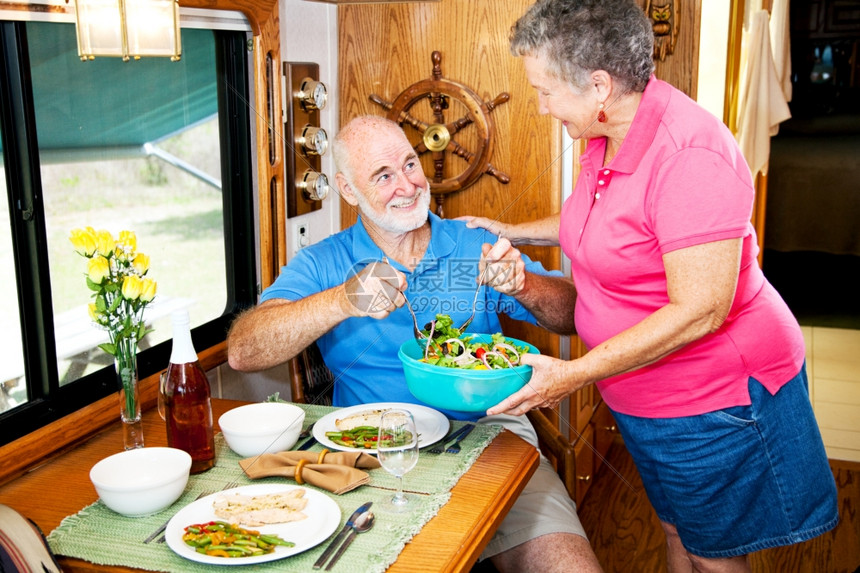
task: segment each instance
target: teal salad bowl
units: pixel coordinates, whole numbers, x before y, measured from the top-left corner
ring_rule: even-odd
[[[434,407],[449,410],[467,412],[484,412],[524,386],[532,376],[532,367],[524,365],[493,370],[456,368],[439,366],[422,362],[424,355],[423,343],[416,344],[416,340],[410,339],[402,343],[398,354],[403,366],[408,389],[414,397],[424,403]],[[518,347],[527,347],[530,354],[539,354],[539,350],[531,344],[507,336],[507,341]],[[491,342],[491,334],[470,334],[475,341]]]

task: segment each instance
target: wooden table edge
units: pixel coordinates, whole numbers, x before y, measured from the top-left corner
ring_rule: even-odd
[[[388,568],[389,573],[407,573],[436,570],[445,572],[468,571],[476,562],[503,519],[537,468],[539,461],[538,450],[508,430],[503,430],[484,451],[478,459],[496,467],[498,456],[503,452],[507,455],[518,453],[519,464],[509,472],[497,471],[490,476],[465,473],[451,491],[451,498],[404,549],[398,557],[397,561]],[[460,518],[458,505],[479,497],[495,499],[501,501],[495,507],[483,512],[468,523],[463,523]],[[471,529],[461,546],[446,552],[438,547],[430,548],[425,546],[453,531],[461,531],[465,528]]]

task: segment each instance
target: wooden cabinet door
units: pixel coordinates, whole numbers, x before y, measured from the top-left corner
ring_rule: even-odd
[[[599,395],[593,386],[587,386],[571,395],[569,400],[571,427],[568,431],[568,437],[573,444],[585,430],[593,415],[596,404],[599,399]],[[570,358],[577,358],[586,354],[586,349],[579,336],[570,336]]]
[[[611,412],[605,402],[600,402],[593,416],[593,422],[595,434],[595,448],[599,456],[597,464],[598,466],[604,459],[611,445],[618,433],[617,427],[613,418]]]
[[[580,505],[593,481],[595,467],[594,442],[594,432],[593,425],[589,424],[584,431],[581,438],[574,447],[575,466],[576,492],[575,502]]]

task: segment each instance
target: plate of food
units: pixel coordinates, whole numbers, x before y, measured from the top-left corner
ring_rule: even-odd
[[[344,451],[358,451],[372,453],[376,453],[375,440],[381,415],[385,410],[398,408],[410,411],[414,417],[419,437],[419,448],[435,443],[446,435],[450,427],[450,421],[440,412],[422,405],[396,402],[394,403],[375,403],[359,405],[339,409],[320,418],[313,426],[313,434],[315,439],[326,448]]]
[[[324,493],[304,487],[282,484],[260,484],[226,490],[203,497],[182,508],[169,522],[165,534],[166,543],[175,553],[189,560],[216,565],[244,565],[278,560],[306,551],[325,541],[340,524],[341,512],[337,504]]]

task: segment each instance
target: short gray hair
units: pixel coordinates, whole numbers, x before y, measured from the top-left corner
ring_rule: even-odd
[[[651,24],[641,8],[632,0],[539,0],[513,25],[510,35],[510,49],[514,56],[544,57],[547,64],[547,73],[581,91],[588,86],[590,73],[596,70],[604,70],[625,89],[642,92],[654,70],[653,53],[654,38]]]

